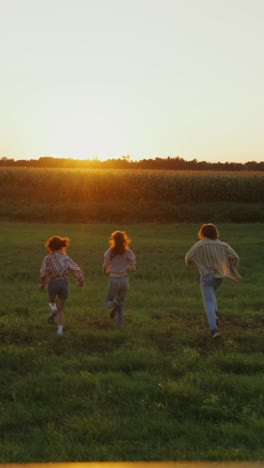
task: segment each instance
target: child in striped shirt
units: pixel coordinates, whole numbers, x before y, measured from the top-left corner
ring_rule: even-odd
[[[58,335],[63,335],[64,319],[64,308],[65,302],[69,295],[69,288],[68,277],[69,273],[73,274],[76,279],[79,286],[83,287],[85,283],[83,274],[80,268],[66,253],[70,242],[69,238],[64,238],[57,236],[52,236],[47,241],[45,245],[50,254],[43,259],[40,270],[40,288],[43,289],[47,283],[48,285],[48,293],[50,312],[48,323],[53,324],[55,323],[55,317],[58,313]]]
[[[233,282],[238,282],[241,278],[237,270],[239,265],[239,256],[230,245],[219,240],[219,232],[216,226],[211,223],[202,225],[198,233],[199,241],[192,246],[185,256],[185,262],[188,266],[196,268],[199,271],[201,291],[210,331],[213,338],[219,337],[216,293],[216,289],[220,286],[224,278],[228,278]]]

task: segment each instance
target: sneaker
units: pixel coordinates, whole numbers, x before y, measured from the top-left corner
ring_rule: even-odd
[[[114,319],[119,309],[119,305],[117,303],[115,304],[114,305],[110,312],[110,318],[113,319]]]
[[[55,316],[57,313],[57,307],[56,303],[51,303],[50,301],[49,305],[51,313],[53,313]]]
[[[49,316],[48,319],[48,323],[51,324],[55,324],[55,319],[57,312],[57,307],[55,303],[49,303],[50,311],[51,311]]]
[[[221,336],[220,335],[220,334],[218,330],[215,330],[211,332],[212,334],[212,338],[214,339]]]

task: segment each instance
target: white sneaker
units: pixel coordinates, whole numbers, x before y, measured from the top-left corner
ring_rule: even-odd
[[[53,315],[56,315],[57,312],[57,308],[56,303],[52,303],[50,302],[49,304],[50,310]]]
[[[57,307],[55,303],[49,303],[50,310],[50,314],[48,318],[48,323],[50,324],[54,324],[55,322],[55,318],[57,314]]]

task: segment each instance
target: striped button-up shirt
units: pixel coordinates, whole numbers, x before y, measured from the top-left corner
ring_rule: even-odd
[[[242,278],[237,271],[239,264],[239,256],[228,244],[217,239],[213,240],[206,238],[195,243],[187,253],[185,259],[186,264],[197,268],[201,276],[205,276],[212,273],[214,277],[221,278],[225,277],[237,282]]]
[[[63,278],[67,279],[68,274],[72,273],[79,282],[84,280],[83,274],[79,266],[66,254],[61,251],[55,251],[55,252],[45,257],[41,265],[40,271],[40,275],[41,283],[44,283],[50,280],[58,278]]]

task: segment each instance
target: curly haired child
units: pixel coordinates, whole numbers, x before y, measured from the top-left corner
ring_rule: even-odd
[[[117,322],[119,327],[121,327],[123,323],[123,313],[124,303],[129,287],[129,282],[128,271],[136,271],[136,258],[134,252],[129,247],[131,241],[125,231],[114,231],[109,238],[109,249],[104,253],[103,271],[105,274],[109,274],[109,278],[106,299],[106,303],[111,309],[110,316],[113,320],[117,315]]]
[[[48,318],[48,323],[53,324],[55,323],[55,317],[58,313],[58,335],[63,335],[64,319],[64,308],[65,302],[69,295],[69,287],[68,276],[71,272],[76,279],[79,286],[83,287],[85,283],[84,276],[80,268],[67,254],[67,249],[70,243],[70,239],[66,237],[52,236],[46,242],[45,246],[50,253],[44,259],[41,265],[40,272],[40,289],[44,288],[47,283],[48,285],[48,295],[50,311],[50,314]]]

